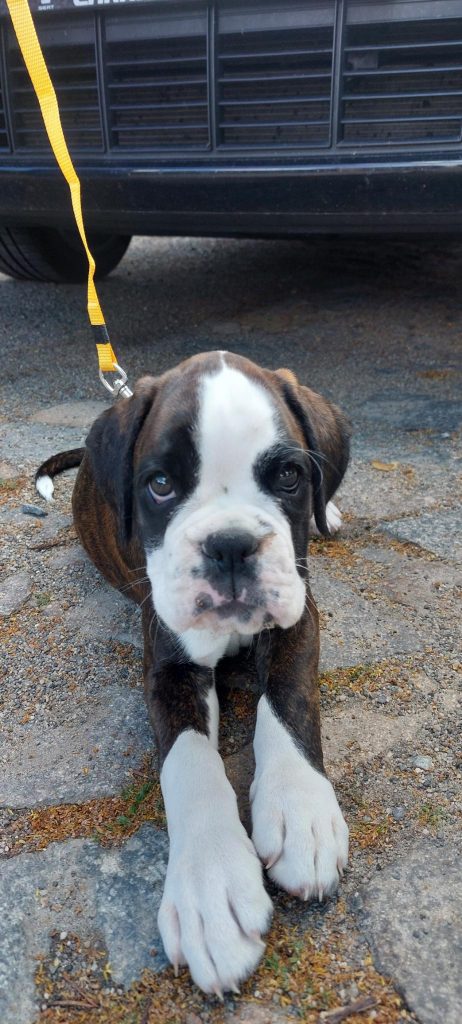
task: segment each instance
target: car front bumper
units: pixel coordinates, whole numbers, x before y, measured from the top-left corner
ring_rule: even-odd
[[[148,234],[263,236],[301,236],[312,233],[355,232],[460,232],[462,228],[462,163],[449,159],[425,165],[411,162],[374,167],[367,165],[273,167],[243,166],[221,166],[212,170],[199,166],[153,168],[145,166],[81,168],[85,221],[89,229],[113,230],[115,219],[119,233]],[[66,183],[58,178],[54,167],[38,164],[25,170],[21,167],[0,167],[0,223],[72,227],[73,219]]]

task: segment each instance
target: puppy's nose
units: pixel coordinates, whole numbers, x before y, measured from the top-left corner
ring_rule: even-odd
[[[260,543],[259,539],[250,533],[246,532],[232,532],[222,531],[209,535],[201,546],[203,554],[210,559],[224,572],[232,572],[241,567],[249,557],[256,553]]]

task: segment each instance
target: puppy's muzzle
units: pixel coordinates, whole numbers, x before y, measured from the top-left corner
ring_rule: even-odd
[[[249,531],[223,530],[209,534],[200,546],[203,557],[202,576],[210,585],[217,600],[206,599],[206,594],[199,594],[195,604],[198,611],[215,609],[223,615],[236,613],[245,606],[248,611],[259,603],[256,599],[256,582],[257,574],[256,559],[262,540]]]

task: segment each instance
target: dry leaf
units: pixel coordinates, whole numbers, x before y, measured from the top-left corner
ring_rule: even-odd
[[[396,470],[400,464],[397,462],[390,462],[388,463],[377,460],[372,460],[371,464],[373,468],[379,471],[386,472],[390,472]]]

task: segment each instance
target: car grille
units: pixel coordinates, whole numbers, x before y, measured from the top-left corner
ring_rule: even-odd
[[[101,115],[98,93],[96,39],[88,20],[63,15],[53,16],[53,22],[39,23],[40,40],[50,76],[56,89],[63,128],[70,150],[79,151],[101,147]],[[12,29],[8,28],[7,38],[8,84],[13,136],[16,150],[44,149],[49,145],[45,136],[40,109]]]
[[[401,20],[405,3],[383,5],[363,3],[349,5],[345,37],[341,106],[341,140],[348,145],[387,145],[397,143],[435,143],[460,142],[462,121],[462,18],[451,17],[462,5],[454,3],[416,4],[428,12],[431,7],[441,16],[437,19],[414,21]],[[385,6],[391,16],[389,21],[376,23],[377,16]],[[353,20],[362,7],[364,16],[368,14],[368,23]],[[412,12],[412,3],[408,5],[408,17]],[[392,20],[393,7],[396,20]]]
[[[178,18],[166,11],[165,15],[138,10],[136,18],[132,17],[127,25],[118,13],[108,15],[105,21],[105,62],[109,120],[109,145],[116,148],[131,149],[149,149],[168,146],[205,147],[209,140],[207,63],[207,19],[205,11],[192,11],[188,18]]]
[[[64,131],[73,154],[105,153],[110,157],[123,153],[214,152],[217,157],[228,152],[277,151],[358,153],[377,150],[460,145],[462,125],[462,13],[460,0],[388,0],[255,0],[251,3],[212,0],[208,3],[133,3],[65,11],[43,10],[34,17],[48,66],[58,95]],[[2,45],[6,74],[0,81],[0,150],[50,153],[40,114],[9,20],[1,19]]]
[[[5,109],[3,99],[3,90],[0,86],[0,150],[4,150],[8,148],[8,137],[6,127]]]
[[[326,146],[330,140],[330,120],[335,3],[287,5],[282,15],[280,5],[267,5],[267,29],[262,32],[261,15],[256,18],[253,6],[224,8],[219,12],[217,40],[217,81],[218,105],[217,134],[222,145],[239,146],[281,145],[286,146]]]

